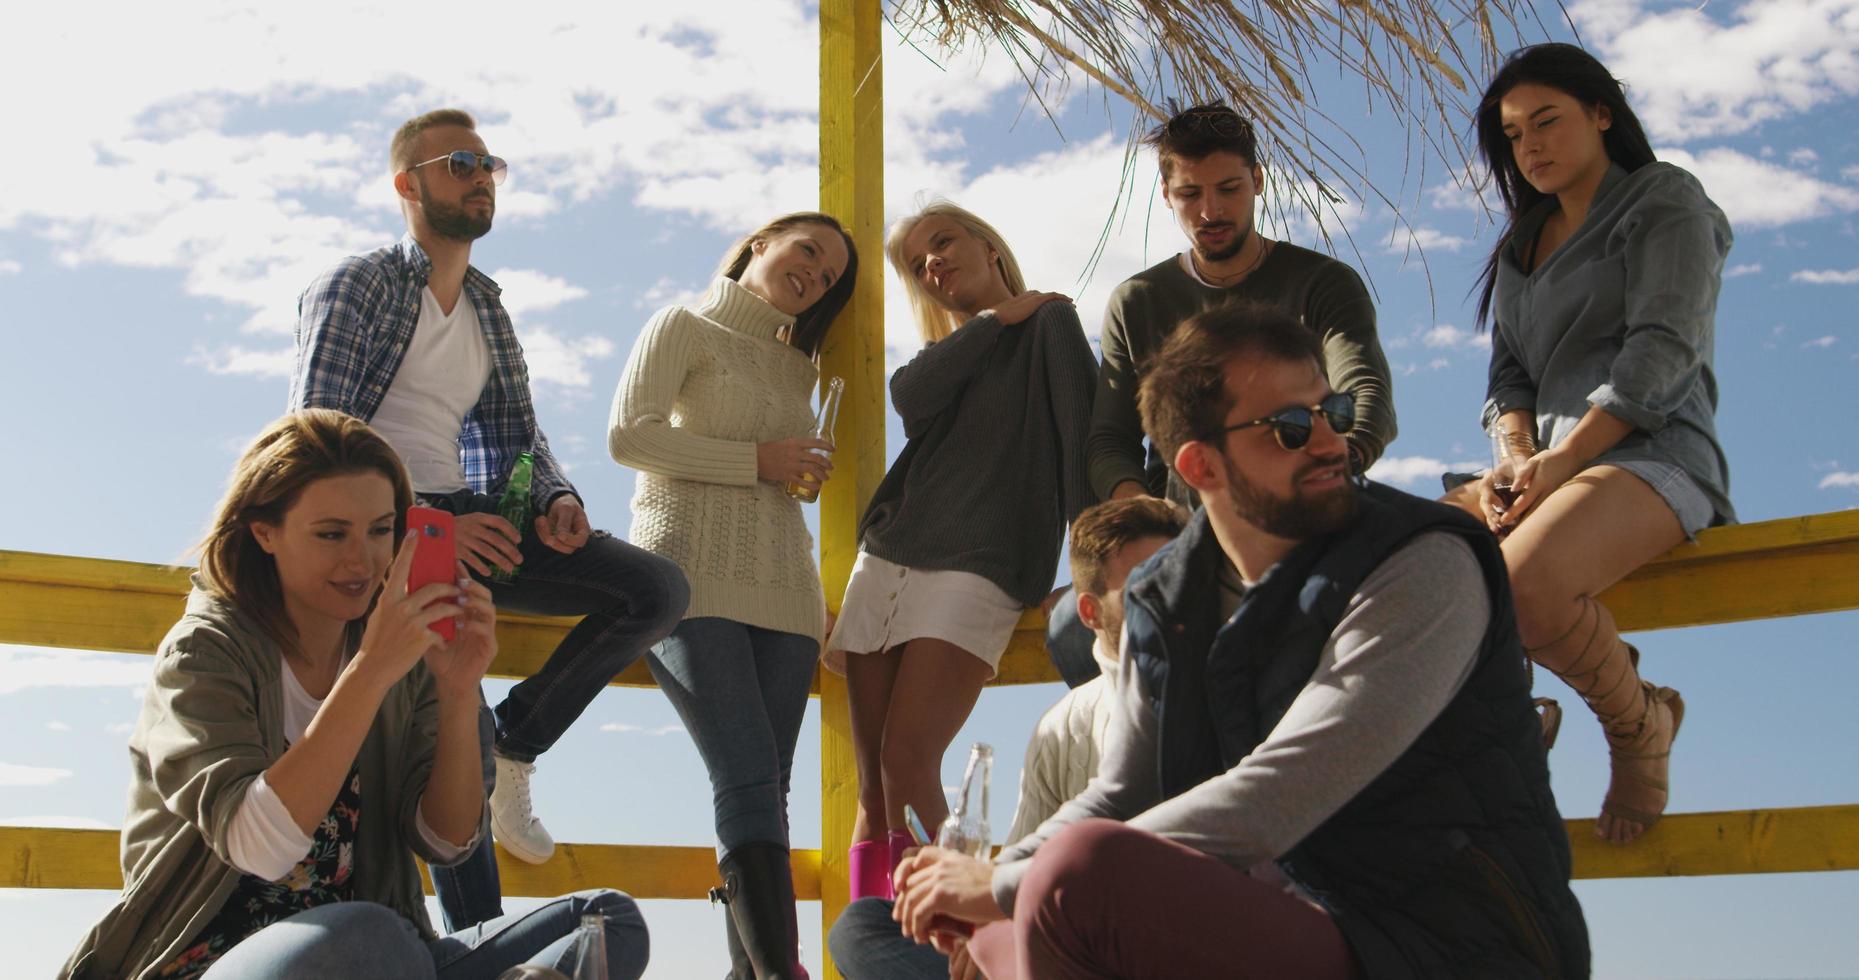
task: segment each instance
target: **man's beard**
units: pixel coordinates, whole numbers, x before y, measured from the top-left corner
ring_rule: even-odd
[[[421,204],[427,223],[435,233],[445,238],[467,242],[474,241],[486,234],[491,229],[494,212],[494,198],[490,198],[488,192],[477,191],[463,199],[468,202],[476,197],[483,196],[492,201],[492,207],[479,216],[463,207],[443,204],[433,199],[422,180],[420,187]]]
[[[1338,465],[1334,462],[1313,461],[1298,469],[1293,481],[1293,495],[1288,498],[1274,497],[1244,477],[1229,457],[1221,456],[1229,485],[1233,488],[1233,509],[1236,516],[1265,532],[1281,539],[1300,541],[1326,536],[1342,530],[1353,521],[1359,508],[1359,499],[1354,482],[1346,477],[1338,488],[1315,495],[1300,494],[1294,488],[1312,470]]]
[[[1240,230],[1235,223],[1235,233],[1233,241],[1228,245],[1217,250],[1208,250],[1201,245],[1198,236],[1193,239],[1192,244],[1193,250],[1202,263],[1215,263],[1227,261],[1235,257],[1241,252],[1252,236],[1251,228]]]

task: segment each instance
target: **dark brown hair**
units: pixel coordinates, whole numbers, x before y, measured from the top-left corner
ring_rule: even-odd
[[[790,335],[790,343],[809,357],[816,356],[828,329],[838,314],[850,301],[858,270],[858,253],[853,239],[836,218],[820,212],[795,212],[776,218],[737,242],[726,253],[716,275],[738,281],[750,260],[755,244],[798,227],[811,224],[826,226],[841,235],[848,252],[847,264],[843,272],[814,304],[798,316]]]
[[[1069,559],[1073,585],[1078,591],[1101,596],[1106,589],[1105,569],[1117,554],[1132,543],[1149,537],[1174,538],[1185,528],[1187,514],[1179,504],[1153,497],[1137,496],[1102,502],[1084,510],[1072,523],[1069,542]]]
[[[1546,197],[1521,174],[1499,114],[1501,99],[1520,84],[1536,84],[1564,92],[1591,113],[1604,106],[1610,115],[1610,126],[1601,136],[1608,159],[1631,173],[1656,159],[1641,123],[1628,104],[1622,85],[1598,59],[1580,47],[1564,43],[1542,43],[1513,51],[1486,88],[1474,119],[1480,155],[1505,206],[1506,224],[1483,269],[1475,325],[1481,330],[1488,325],[1500,255],[1516,229],[1517,219]]]
[[[408,120],[399,127],[390,143],[390,166],[394,174],[407,170],[420,161],[414,159],[420,135],[428,129],[443,126],[458,126],[475,131],[475,120],[469,113],[458,109],[445,108],[431,111]]]
[[[1232,304],[1205,311],[1181,323],[1142,371],[1138,402],[1145,431],[1171,467],[1180,447],[1189,441],[1211,441],[1217,435],[1234,400],[1226,385],[1226,366],[1236,358],[1251,357],[1283,362],[1312,361],[1323,371],[1323,350],[1315,333],[1276,307],[1250,302]]]
[[[410,482],[401,461],[384,439],[361,420],[334,410],[307,409],[279,418],[264,429],[238,461],[211,525],[197,549],[201,558],[199,572],[209,591],[252,616],[264,632],[286,649],[297,649],[297,636],[286,614],[275,559],[260,546],[250,528],[255,521],[278,526],[308,485],[326,477],[374,472],[384,475],[394,488],[396,543],[406,534],[405,512],[414,503]]]
[[[1165,181],[1170,176],[1175,160],[1198,161],[1216,152],[1231,152],[1241,157],[1249,167],[1258,166],[1257,141],[1253,124],[1221,100],[1178,110],[1171,101],[1172,116],[1145,134],[1141,143],[1157,152],[1160,170]]]

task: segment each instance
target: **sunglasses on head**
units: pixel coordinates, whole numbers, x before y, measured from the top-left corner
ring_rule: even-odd
[[[1181,136],[1209,132],[1221,138],[1235,138],[1247,133],[1251,128],[1249,123],[1235,111],[1229,108],[1217,107],[1186,111],[1171,118],[1167,124],[1168,130]]]
[[[459,150],[410,166],[409,171],[445,160],[449,175],[459,180],[469,180],[479,167],[489,173],[494,185],[502,185],[508,173],[507,161],[500,157],[463,150]]]
[[[1307,445],[1311,436],[1315,415],[1321,415],[1333,432],[1339,435],[1347,435],[1353,428],[1356,420],[1354,395],[1349,392],[1336,392],[1326,397],[1316,406],[1287,408],[1268,416],[1228,426],[1219,431],[1223,434],[1241,429],[1265,425],[1271,426],[1277,443],[1286,451],[1297,451]]]

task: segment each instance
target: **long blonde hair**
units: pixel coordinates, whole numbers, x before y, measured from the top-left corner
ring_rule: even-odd
[[[898,219],[887,234],[885,244],[887,259],[903,281],[920,335],[925,345],[941,340],[961,325],[964,316],[944,307],[924,289],[920,281],[911,272],[903,253],[905,239],[922,219],[933,216],[945,217],[986,243],[996,253],[996,264],[1010,292],[1015,296],[1025,291],[1026,286],[1016,259],[1000,234],[993,226],[971,212],[947,200],[936,200],[922,207],[914,214]]]
[[[297,635],[287,615],[275,559],[261,548],[249,527],[255,522],[278,525],[308,485],[324,477],[373,472],[384,476],[393,488],[396,542],[406,533],[405,512],[414,500],[409,478],[399,458],[385,440],[362,420],[330,409],[305,409],[275,420],[260,433],[236,465],[209,530],[197,547],[201,559],[199,572],[209,591],[254,617],[261,629],[285,650],[297,650]],[[360,636],[357,623],[350,626],[356,640]]]

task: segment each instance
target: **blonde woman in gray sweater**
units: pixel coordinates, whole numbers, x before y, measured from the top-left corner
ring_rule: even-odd
[[[859,788],[850,870],[853,897],[889,897],[890,872],[908,842],[902,812],[909,803],[933,827],[947,814],[940,775],[941,758],[993,673],[1023,610],[1045,598],[1053,584],[1064,527],[1091,501],[1082,446],[1087,435],[1097,366],[1072,304],[1060,294],[1027,291],[1015,258],[997,231],[974,214],[942,201],[898,221],[887,234],[887,257],[904,282],[926,347],[891,377],[890,394],[909,441],[881,483],[859,525],[860,550],[827,652],[827,666],[847,674]]]
[[[812,541],[798,503],[782,489],[786,483],[825,481],[831,464],[817,452],[831,445],[813,438],[809,396],[818,377],[816,358],[827,328],[849,299],[858,268],[853,243],[834,218],[810,211],[777,218],[733,246],[701,304],[664,308],[645,328],[632,351],[613,403],[608,444],[615,461],[639,470],[630,537],[635,545],[677,562],[691,584],[692,598],[682,623],[648,654],[648,666],[692,735],[711,777],[723,887],[712,896],[728,905],[727,931],[734,979],[802,977],[785,812],[791,765],[825,626],[825,606]]]

